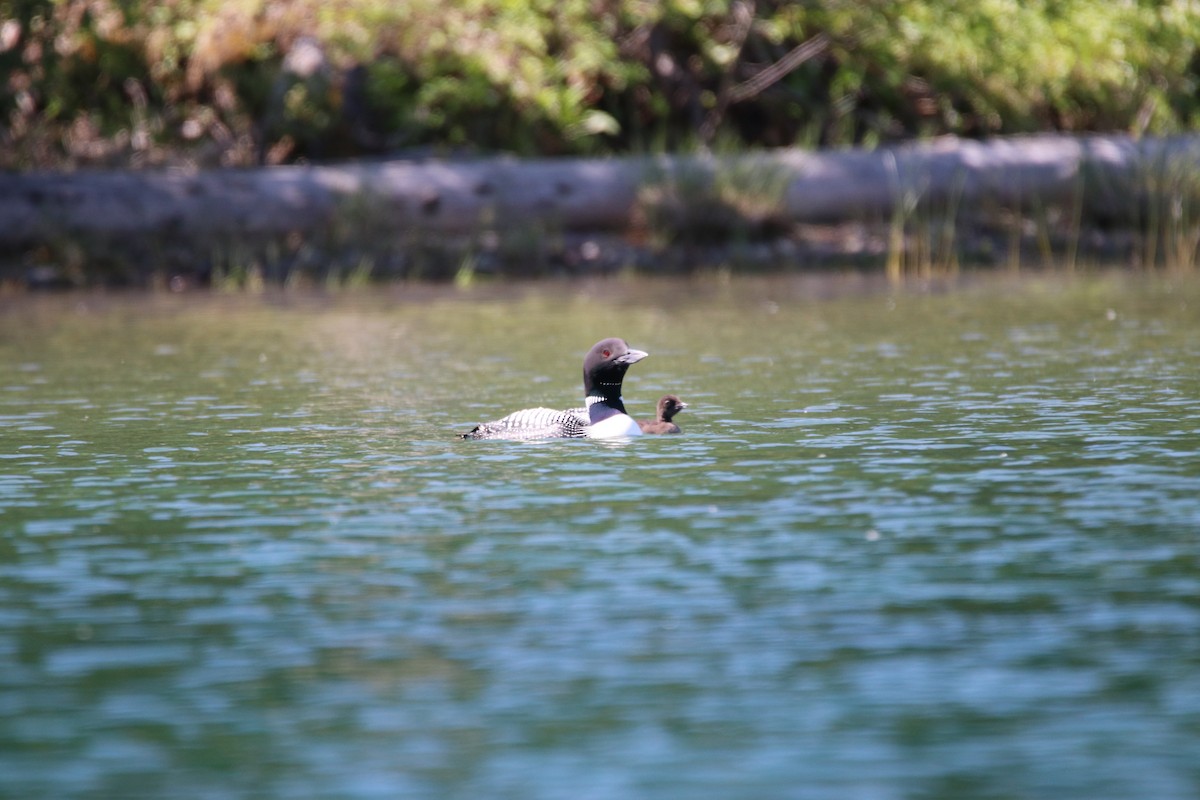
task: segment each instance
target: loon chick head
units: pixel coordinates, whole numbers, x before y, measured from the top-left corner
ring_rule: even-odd
[[[626,413],[621,397],[623,379],[629,366],[645,358],[649,353],[630,348],[624,340],[617,338],[607,338],[597,343],[590,349],[583,362],[583,375],[586,404],[593,422],[603,418],[610,411],[622,414]]]
[[[681,432],[680,427],[672,421],[675,414],[687,408],[688,404],[684,402],[676,395],[668,394],[659,399],[657,407],[657,417],[655,421],[639,421],[639,425],[644,434],[676,434]]]

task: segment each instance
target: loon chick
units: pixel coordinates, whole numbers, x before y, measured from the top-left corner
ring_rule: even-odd
[[[459,437],[465,439],[495,439],[518,440],[573,437],[606,438],[640,435],[641,429],[638,423],[627,414],[621,398],[623,378],[628,367],[646,357],[646,352],[630,348],[621,338],[607,338],[595,344],[585,357],[583,364],[585,408],[558,410],[543,407],[526,409],[512,413],[498,420],[481,424]]]
[[[677,434],[681,432],[680,427],[671,420],[675,414],[687,408],[688,404],[675,395],[668,394],[659,399],[657,407],[657,419],[653,421],[639,421],[640,430],[646,434]]]

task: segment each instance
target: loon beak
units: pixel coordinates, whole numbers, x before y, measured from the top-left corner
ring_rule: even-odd
[[[643,359],[649,355],[647,352],[642,351],[631,348],[624,354],[614,359],[614,363],[629,365],[633,364]]]
[[[681,401],[680,402],[677,407],[681,410],[685,409],[689,407],[689,404],[685,402]]]

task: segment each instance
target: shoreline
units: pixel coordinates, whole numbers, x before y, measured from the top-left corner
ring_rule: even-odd
[[[538,159],[406,160],[210,171],[96,171],[0,174],[0,281],[11,287],[187,286],[300,281],[352,284],[390,279],[470,282],[479,277],[525,277],[624,273],[672,274],[710,268],[764,271],[842,267],[882,269],[890,276],[939,274],[969,266],[1069,263],[1194,265],[1200,233],[1200,136],[1142,140],[1124,136],[1041,136],[980,140],[942,139],[877,150],[775,151],[737,155],[610,159]]]

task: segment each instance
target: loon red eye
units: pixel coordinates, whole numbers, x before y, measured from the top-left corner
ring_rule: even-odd
[[[611,355],[611,351],[607,349],[604,349],[602,355],[603,353],[603,357],[607,358]]]

